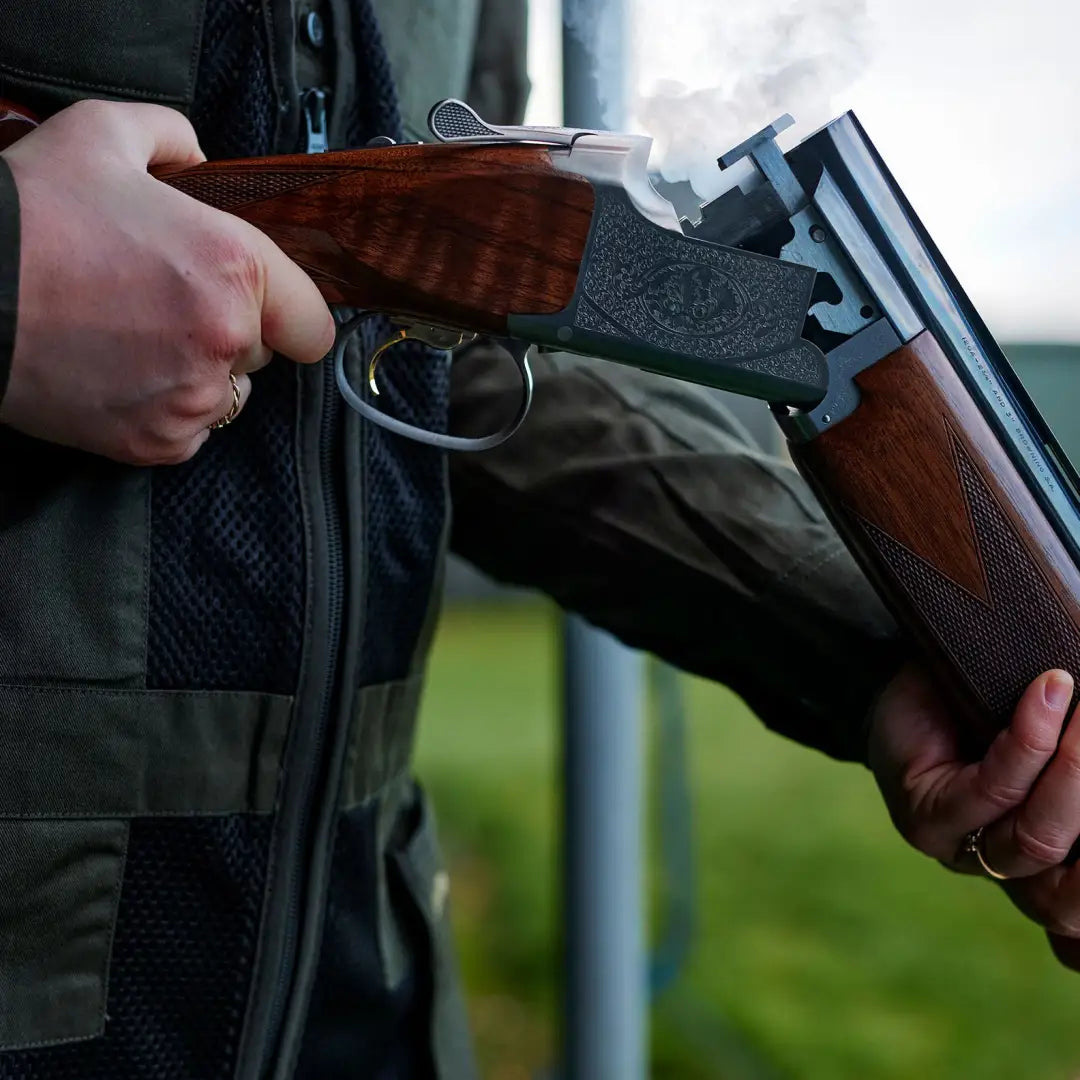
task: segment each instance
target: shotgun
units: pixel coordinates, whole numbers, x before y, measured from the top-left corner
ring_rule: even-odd
[[[354,409],[401,434],[452,449],[484,449],[506,439],[525,415],[532,390],[526,351],[530,346],[584,353],[767,401],[788,441],[791,456],[862,568],[982,741],[1002,728],[1027,683],[1052,666],[1080,673],[1080,480],[853,113],[842,115],[784,154],[775,139],[792,119],[784,117],[718,158],[729,186],[693,220],[681,218],[648,179],[649,139],[600,131],[489,125],[461,101],[446,100],[428,115],[434,143],[396,144],[381,138],[361,149],[154,169],[161,181],[261,228],[312,277],[329,303],[362,310],[342,328],[334,355],[340,389]],[[478,440],[413,429],[378,408],[374,397],[348,385],[342,361],[346,335],[371,313],[388,314],[397,330],[372,358],[371,385],[379,356],[397,341],[414,338],[449,348],[480,335],[503,340],[522,373],[522,408],[508,429]],[[34,121],[16,108],[0,106],[0,146],[30,130]]]

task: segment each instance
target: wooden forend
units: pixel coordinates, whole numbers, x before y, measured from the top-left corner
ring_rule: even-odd
[[[926,651],[931,662],[987,737],[1007,724],[1016,701],[1031,680],[1048,668],[1062,667],[1080,680],[1080,573],[936,341],[928,331],[856,377],[862,400],[853,414],[813,441],[792,448],[793,455],[857,558],[897,616]]]

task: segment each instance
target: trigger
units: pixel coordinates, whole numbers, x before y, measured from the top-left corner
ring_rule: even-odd
[[[522,383],[522,396],[517,413],[509,423],[495,433],[479,438],[454,436],[421,428],[398,419],[375,408],[361,397],[350,384],[345,368],[345,351],[350,339],[368,319],[383,317],[377,312],[363,312],[340,325],[332,354],[332,361],[339,391],[347,404],[368,421],[407,439],[444,450],[474,452],[493,448],[504,442],[520,427],[530,408],[533,391],[533,378],[528,362],[528,343],[514,339],[504,339],[497,341],[508,353],[520,375]],[[409,337],[433,345],[431,338],[408,332],[413,328],[406,327],[399,330],[377,350],[368,369],[373,391],[375,363],[380,355]],[[477,335],[469,332],[451,331],[436,327],[423,327],[425,332],[439,333],[436,347],[453,348],[473,340]]]
[[[369,386],[373,394],[379,394],[375,376],[378,363],[382,355],[398,344],[410,340],[418,341],[432,348],[451,351],[475,340],[478,335],[472,332],[464,331],[428,324],[410,324],[400,328],[374,351],[369,363],[368,376]]]

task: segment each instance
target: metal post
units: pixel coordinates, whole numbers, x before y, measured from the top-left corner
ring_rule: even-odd
[[[564,873],[566,970],[564,1034],[566,1080],[645,1080],[647,1052],[647,965],[644,940],[642,852],[643,848],[642,665],[640,656],[577,617],[567,615],[564,625],[565,730],[564,735]],[[563,0],[563,61],[564,123],[577,127],[618,127],[622,90],[615,82],[621,75],[624,25],[621,0]],[[605,60],[598,66],[594,59],[603,49]]]
[[[643,936],[641,853],[642,767],[640,742],[641,672],[640,657],[572,615],[565,620],[565,768],[564,839],[566,978],[564,1005],[566,1080],[644,1080],[646,1048],[646,963]]]

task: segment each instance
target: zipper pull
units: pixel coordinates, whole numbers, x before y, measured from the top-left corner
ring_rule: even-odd
[[[306,133],[305,154],[328,152],[326,92],[318,88],[312,88],[302,93],[302,104]]]

